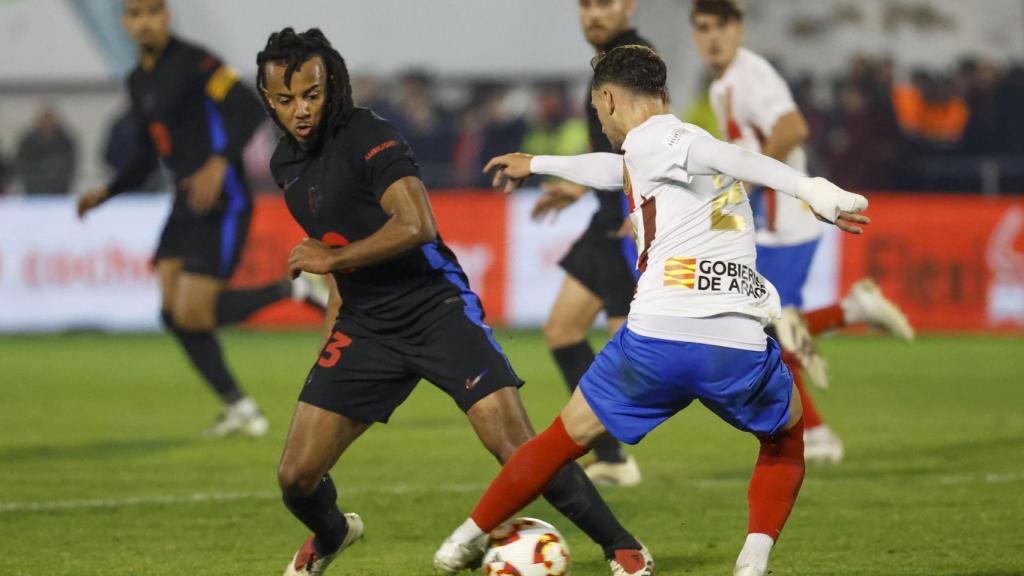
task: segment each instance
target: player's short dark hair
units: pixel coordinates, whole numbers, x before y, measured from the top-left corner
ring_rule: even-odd
[[[132,0],[122,0],[122,11],[127,11],[128,6]],[[165,0],[158,0],[158,4],[160,9],[166,9],[166,4]]]
[[[705,14],[714,15],[727,21],[734,20],[742,22],[744,18],[744,9],[739,0],[693,0],[691,15],[691,22],[700,14]]]
[[[286,27],[280,31],[272,33],[268,38],[265,48],[257,54],[257,87],[261,92],[265,90],[266,82],[265,68],[267,63],[276,62],[284,63],[286,67],[284,79],[285,85],[290,87],[292,76],[300,66],[317,55],[322,59],[327,73],[326,99],[324,115],[325,129],[332,132],[347,122],[354,108],[350,78],[345,60],[318,28],[313,28],[301,33],[296,33],[292,27]],[[261,97],[269,115],[287,135],[287,130],[280,123],[265,97]]]
[[[594,73],[591,87],[596,89],[605,84],[612,83],[644,94],[657,95],[666,92],[667,69],[663,60],[655,51],[648,47],[640,45],[627,45],[614,48],[595,57],[591,63]]]

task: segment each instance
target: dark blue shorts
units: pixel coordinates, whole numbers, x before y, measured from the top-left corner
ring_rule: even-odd
[[[820,240],[816,239],[806,243],[788,246],[756,246],[757,256],[756,267],[758,272],[768,280],[778,291],[782,306],[794,306],[800,309],[803,305],[803,298],[802,291],[807,279],[813,258]]]
[[[791,374],[781,360],[780,346],[770,337],[766,350],[760,352],[703,344],[665,340],[641,336],[623,326],[612,338],[583,377],[579,386],[584,398],[610,433],[623,442],[635,445],[649,432],[696,399],[737,429],[760,435],[772,435],[787,423],[793,382]]]

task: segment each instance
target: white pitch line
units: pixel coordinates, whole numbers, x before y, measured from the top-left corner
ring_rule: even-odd
[[[995,484],[1001,484],[1019,482],[1024,481],[1024,473],[1007,473],[1001,474],[989,473],[979,474],[969,474],[949,476],[944,476],[940,478],[940,482],[945,485],[972,484],[976,483]]]
[[[275,500],[281,498],[280,491],[254,491],[252,492],[217,492],[176,495],[161,495],[139,496],[115,499],[92,499],[8,502],[0,502],[0,513],[21,512],[41,512],[67,510],[100,509],[118,508],[151,505],[173,505],[250,500]],[[473,484],[451,484],[436,486],[399,485],[379,487],[361,487],[349,488],[341,487],[342,496],[350,494],[369,493],[402,494],[422,492],[431,493],[452,493],[483,492],[487,485],[475,483]]]
[[[280,493],[275,491],[215,492],[178,495],[159,495],[141,496],[113,499],[92,499],[0,502],[0,514],[18,512],[41,512],[71,510],[106,509],[154,505],[175,505],[254,500],[275,500],[280,498]],[[398,495],[413,493],[482,493],[487,486],[479,483],[463,483],[432,486],[403,484],[388,486],[339,488],[343,498],[347,495],[373,493]],[[943,485],[982,484],[999,484],[1024,482],[1024,473],[979,473],[948,476],[938,476],[933,479]],[[689,481],[701,488],[746,485],[749,481],[744,478],[722,478],[718,479],[693,479]],[[844,483],[844,479],[815,478],[814,481]]]

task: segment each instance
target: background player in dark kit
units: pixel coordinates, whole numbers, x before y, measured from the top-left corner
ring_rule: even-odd
[[[333,298],[327,314],[337,318],[300,394],[278,473],[286,507],[314,533],[295,555],[285,574],[321,574],[342,550],[362,535],[363,525],[357,514],[342,515],[336,503],[337,493],[329,472],[346,449],[375,422],[385,422],[421,379],[426,379],[449,394],[466,414],[483,444],[501,461],[534,434],[516,389],[521,383],[483,320],[483,310],[458,262],[439,235],[412,151],[390,124],[367,109],[354,107],[346,63],[317,28],[298,34],[289,27],[271,35],[258,58],[258,85],[270,113],[284,132],[270,165],[275,179],[284,189],[289,210],[310,236],[294,248],[289,261],[292,270],[328,275]],[[565,466],[545,493],[550,502],[602,546],[610,563],[627,562],[639,554],[640,544],[618,523],[578,465]],[[463,549],[467,558],[482,556],[482,545]]]
[[[238,432],[259,437],[266,432],[267,422],[252,399],[246,396],[228,369],[214,331],[217,325],[240,321],[262,307],[297,294],[292,283],[285,281],[254,290],[224,291],[243,250],[251,217],[252,200],[241,163],[243,148],[265,117],[256,95],[240,83],[234,70],[203,48],[178,39],[170,34],[170,14],[162,0],[125,0],[122,22],[139,47],[139,64],[127,80],[139,145],[130,163],[105,187],[90,191],[79,200],[78,211],[81,216],[117,194],[139,187],[163,161],[177,181],[174,205],[164,229],[154,259],[162,294],[161,316],[168,330],[176,337],[193,364],[225,405],[220,418],[205,434],[216,437]],[[299,288],[309,293],[309,280],[303,280]]]
[[[633,295],[636,278],[636,248],[628,220],[627,197],[620,191],[595,191],[599,206],[586,230],[560,262],[566,276],[544,327],[545,339],[570,391],[574,390],[582,376],[594,361],[595,356],[587,337],[599,313],[605,310],[609,332],[613,335],[625,321]],[[587,40],[599,54],[623,45],[651,45],[632,28],[631,17],[635,9],[635,0],[578,0],[580,23]],[[609,436],[594,444],[595,459],[586,465],[586,473],[598,484],[631,486],[641,482],[641,474],[634,458],[627,455],[618,441]],[[535,218],[558,211],[575,202],[589,190],[568,180],[544,183],[545,193],[533,210]],[[611,144],[603,133],[588,93],[585,103],[591,152],[613,152]]]

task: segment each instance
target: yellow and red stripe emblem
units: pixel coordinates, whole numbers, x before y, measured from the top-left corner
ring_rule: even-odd
[[[688,288],[693,289],[695,284],[696,264],[696,258],[676,257],[672,257],[666,261],[664,269],[664,286],[668,286]]]

